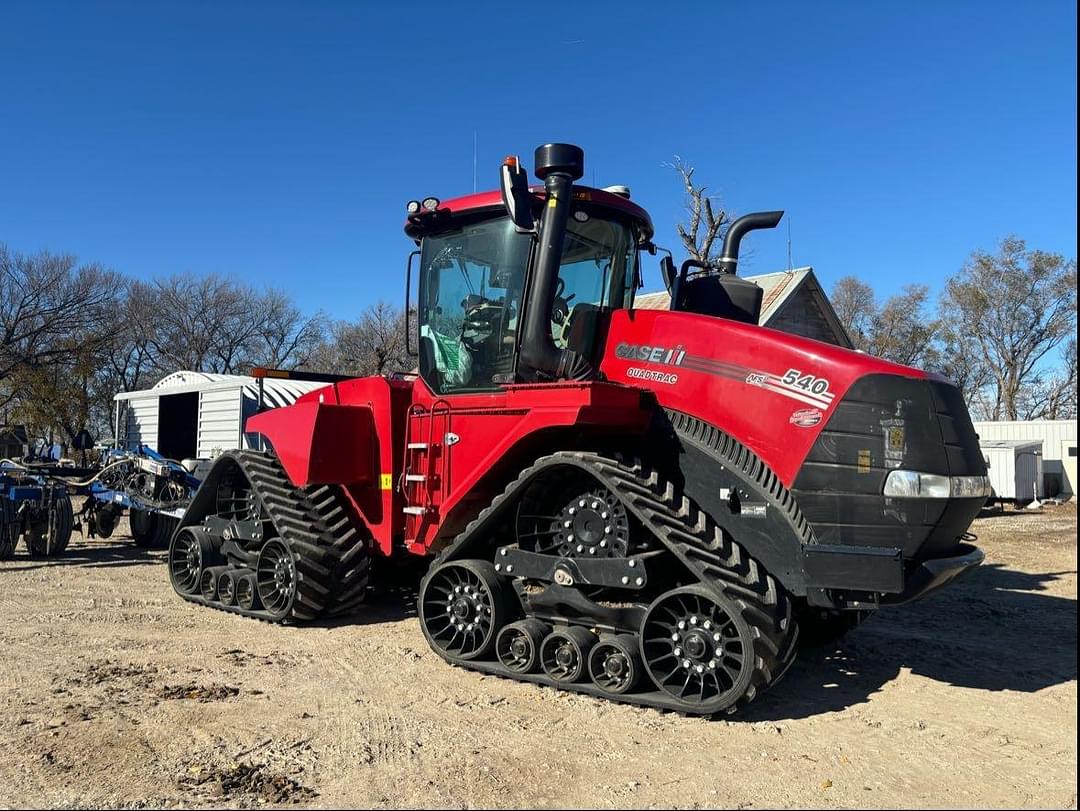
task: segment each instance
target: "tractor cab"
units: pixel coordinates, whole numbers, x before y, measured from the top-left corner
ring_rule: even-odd
[[[504,172],[512,168],[518,172],[503,193],[478,194],[442,203],[433,197],[410,204],[406,232],[418,242],[417,344],[420,376],[437,395],[487,391],[517,382],[563,378],[588,379],[597,365],[606,313],[630,306],[639,277],[639,251],[653,235],[649,214],[623,196],[609,191],[576,186],[562,198],[545,194],[545,187],[527,188],[515,159],[508,159]],[[538,175],[545,170],[538,160]]]

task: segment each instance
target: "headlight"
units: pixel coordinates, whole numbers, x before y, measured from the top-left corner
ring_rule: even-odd
[[[953,498],[967,498],[988,497],[991,493],[991,487],[988,476],[953,476],[951,480],[951,490]]]
[[[884,486],[884,496],[891,498],[930,498],[934,499],[987,497],[990,493],[989,479],[985,476],[956,476],[952,477],[936,474],[921,473],[916,471],[894,470],[889,473]]]

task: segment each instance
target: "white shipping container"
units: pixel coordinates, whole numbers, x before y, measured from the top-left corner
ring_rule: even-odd
[[[1076,475],[1077,420],[1032,420],[1028,421],[974,421],[974,427],[982,442],[990,440],[1041,441],[1043,449],[1043,484],[1046,496],[1062,495],[1067,497],[1076,493],[1077,480]]]
[[[1042,442],[1021,440],[980,440],[980,448],[984,456],[995,498],[1010,500],[1020,503],[1026,503],[1044,496],[1042,468]]]

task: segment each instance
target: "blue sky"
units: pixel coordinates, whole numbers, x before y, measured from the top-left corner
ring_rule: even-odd
[[[306,308],[348,318],[377,298],[400,302],[408,243],[401,230],[405,201],[431,194],[445,198],[472,191],[475,133],[479,188],[494,187],[501,156],[560,139],[586,148],[587,181],[628,184],[655,220],[659,242],[674,249],[682,199],[677,177],[663,163],[680,154],[730,209],[740,213],[767,208],[787,209],[796,265],[813,264],[828,287],[845,273],[859,275],[885,295],[911,280],[937,287],[971,252],[1013,232],[1040,248],[1076,256],[1076,5],[955,2],[774,4],[398,3],[61,3],[0,1],[0,239],[18,251],[63,250],[141,278],[172,272],[219,272],[286,289]],[[753,236],[748,274],[787,267],[786,228]],[[651,264],[648,285],[659,285]]]

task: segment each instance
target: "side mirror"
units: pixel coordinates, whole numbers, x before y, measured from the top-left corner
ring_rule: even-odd
[[[660,263],[660,272],[666,288],[671,295],[676,278],[676,270],[674,262],[670,254],[662,257]]]
[[[414,258],[420,256],[421,251],[417,250],[410,253],[408,258],[406,279],[405,296],[405,305],[404,320],[406,353],[411,356],[415,356],[419,353],[412,347],[411,336],[411,320],[410,315],[412,311],[411,292],[411,278]]]
[[[532,202],[528,187],[527,173],[522,169],[516,157],[511,156],[506,158],[501,169],[501,189],[503,202],[516,229],[520,233],[533,233],[537,230],[532,211]]]

